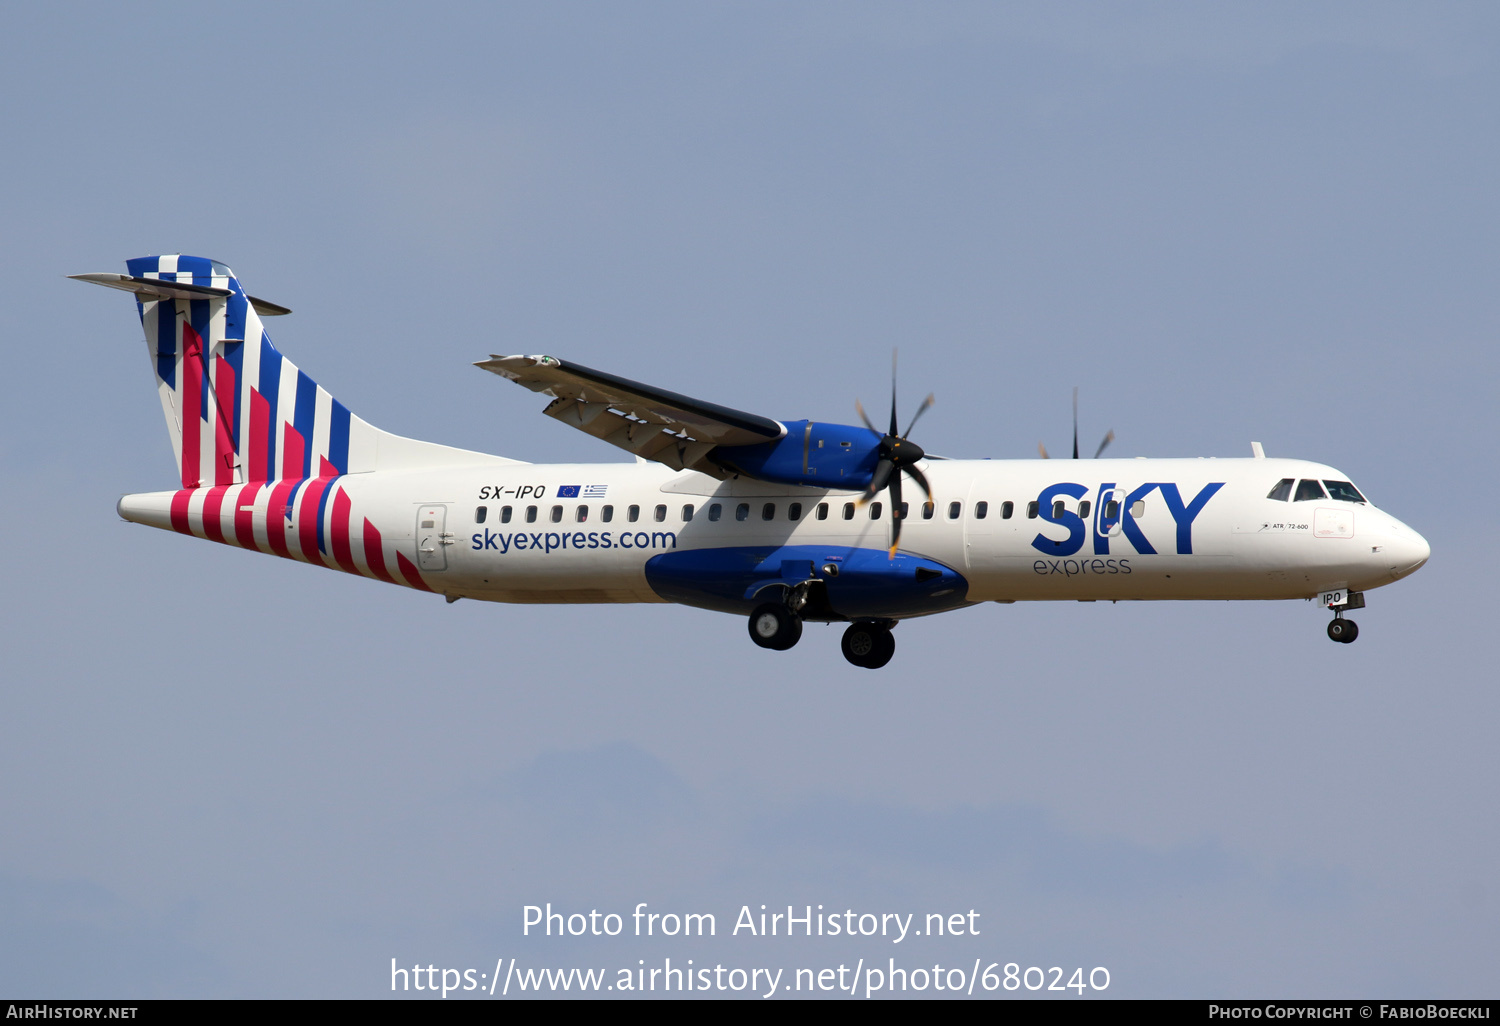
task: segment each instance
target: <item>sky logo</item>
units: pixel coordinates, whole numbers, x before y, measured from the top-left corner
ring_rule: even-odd
[[[1156,554],[1156,550],[1137,523],[1132,508],[1153,492],[1158,492],[1175,524],[1176,553],[1192,555],[1192,525],[1209,500],[1224,486],[1223,482],[1207,484],[1191,501],[1184,501],[1176,484],[1168,482],[1150,482],[1132,490],[1111,511],[1110,499],[1117,487],[1112,483],[1101,484],[1094,507],[1094,552],[1101,555],[1110,553],[1110,537],[1116,524],[1138,554]],[[1042,490],[1037,499],[1038,519],[1068,530],[1068,537],[1058,540],[1039,532],[1032,541],[1033,548],[1048,555],[1072,556],[1083,547],[1089,528],[1082,516],[1068,508],[1065,499],[1081,500],[1091,493],[1085,485],[1073,483],[1059,483]]]

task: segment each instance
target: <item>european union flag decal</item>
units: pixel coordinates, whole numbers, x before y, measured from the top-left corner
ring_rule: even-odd
[[[558,498],[578,498],[580,491],[580,485],[563,485],[558,488],[557,495]]]

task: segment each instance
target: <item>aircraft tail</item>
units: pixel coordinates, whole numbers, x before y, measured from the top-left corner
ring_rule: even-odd
[[[183,489],[261,482],[333,477],[366,471],[514,461],[401,437],[379,430],[353,414],[279,352],[264,331],[261,318],[291,311],[248,296],[229,267],[214,260],[182,255],[160,255],[127,260],[128,274],[79,274],[74,278],[134,292]]]

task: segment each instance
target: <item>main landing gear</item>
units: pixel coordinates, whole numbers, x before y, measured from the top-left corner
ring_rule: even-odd
[[[895,642],[890,629],[894,621],[859,621],[850,625],[844,633],[841,645],[844,656],[852,665],[876,670],[886,665],[895,653]],[[751,614],[748,621],[748,631],[752,641],[762,648],[785,651],[796,645],[802,634],[803,620],[784,604],[772,602],[760,605]]]
[[[760,647],[775,650],[788,650],[798,642],[802,633],[802,620],[781,603],[765,603],[756,608],[750,615],[748,627],[751,639]]]
[[[877,669],[883,667],[891,660],[895,650],[895,642],[889,627],[882,623],[863,621],[851,624],[844,633],[841,644],[843,655],[852,664],[861,668]]]

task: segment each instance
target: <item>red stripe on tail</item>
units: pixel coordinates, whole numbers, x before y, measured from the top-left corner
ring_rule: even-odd
[[[226,541],[223,532],[221,514],[222,503],[229,486],[220,485],[209,489],[205,497],[202,516],[204,532],[207,539],[221,543]]]
[[[267,481],[269,428],[270,413],[268,400],[252,387],[250,395],[249,481]]]
[[[333,556],[339,568],[349,573],[359,574],[359,570],[353,559],[350,534],[351,501],[342,488],[336,488],[332,501],[331,546]]]
[[[235,539],[240,546],[252,550],[258,550],[254,534],[254,512],[240,507],[253,506],[262,484],[255,482],[242,489],[237,497],[234,515]]]
[[[216,485],[226,485],[234,483],[235,453],[229,421],[235,408],[236,378],[234,369],[222,356],[215,359],[215,374],[214,378],[217,413],[215,420],[215,452],[214,479]]]
[[[402,575],[411,586],[418,589],[431,592],[434,590],[423,580],[417,567],[401,553],[397,551],[396,555],[398,567]]]
[[[318,515],[321,503],[321,495],[332,479],[319,478],[309,482],[303,493],[298,521],[299,540],[301,551],[308,561],[316,565],[325,566],[317,542]]]
[[[201,482],[201,450],[200,435],[202,423],[201,413],[203,372],[201,356],[201,338],[185,320],[182,330],[182,360],[179,387],[179,413],[181,424],[181,484],[184,489],[198,488]]]
[[[192,535],[189,519],[189,508],[192,492],[185,489],[174,492],[170,505],[170,523],[175,532]]]
[[[289,422],[283,422],[283,450],[280,468],[280,475],[283,479],[290,478],[301,478],[303,474],[306,441],[298,430]]]
[[[390,583],[396,583],[386,566],[383,551],[383,545],[380,533],[367,517],[364,521],[363,533],[364,553],[366,562],[372,572],[380,579]]]
[[[287,558],[292,558],[286,539],[286,529],[288,521],[287,499],[299,482],[292,480],[281,480],[276,483],[271,491],[267,512],[267,531],[268,541],[273,552],[278,555]]]

